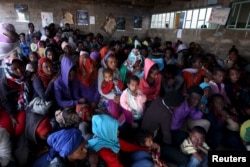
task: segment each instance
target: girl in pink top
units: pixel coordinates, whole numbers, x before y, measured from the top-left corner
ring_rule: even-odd
[[[140,81],[138,77],[134,75],[132,75],[128,80],[127,87],[128,85],[128,88],[124,90],[120,98],[120,104],[122,108],[126,110],[125,112],[126,120],[129,123],[133,123],[133,121],[136,121],[141,120],[143,113],[146,100],[146,96],[138,89],[139,83]]]

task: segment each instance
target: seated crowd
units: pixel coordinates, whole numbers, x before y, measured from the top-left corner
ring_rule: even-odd
[[[104,37],[100,34],[93,34],[81,35],[78,29],[72,30],[69,24],[65,24],[65,28],[56,29],[54,23],[40,31],[36,31],[32,22],[28,24],[29,31],[18,35],[14,26],[8,23],[0,23],[0,58],[2,66],[0,74],[1,78],[0,85],[0,166],[7,167],[48,167],[57,166],[116,167],[163,167],[172,164],[189,167],[208,166],[208,150],[229,150],[240,151],[247,150],[250,142],[250,72],[248,64],[240,56],[235,46],[230,49],[225,59],[221,60],[217,56],[210,53],[205,54],[198,43],[192,42],[188,46],[179,40],[175,43],[168,41],[163,45],[158,37],[139,40],[137,36],[133,37],[122,36],[120,40],[110,41],[107,46],[104,42]]]

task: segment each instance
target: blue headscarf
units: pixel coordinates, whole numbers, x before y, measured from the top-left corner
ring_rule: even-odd
[[[152,59],[158,66],[160,71],[162,71],[163,70],[165,65],[164,64],[164,59],[162,58],[154,58]]]
[[[113,152],[118,153],[120,149],[120,147],[118,139],[118,128],[119,124],[118,121],[108,115],[104,114],[100,115],[97,115],[93,116],[92,121],[92,131],[94,134],[94,135],[93,139],[88,140],[88,144],[89,148],[90,148],[97,152],[98,151],[103,148],[108,148],[112,150]]]
[[[208,83],[204,82],[199,85],[203,90],[206,88],[210,88],[211,90],[211,87]],[[201,101],[203,104],[208,104],[208,99],[206,97],[202,96]]]
[[[50,151],[48,158],[49,162],[50,161],[54,158],[57,153],[59,153],[60,156],[64,158],[68,156],[76,150],[84,140],[81,132],[79,129],[72,128],[70,129],[64,129],[53,133],[48,137],[47,142],[51,148]]]

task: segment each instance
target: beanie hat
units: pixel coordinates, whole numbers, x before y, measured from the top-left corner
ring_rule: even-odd
[[[187,92],[189,95],[193,93],[199,94],[199,95],[203,96],[203,90],[200,86],[196,85],[194,86],[192,86],[188,88]]]
[[[165,104],[170,107],[176,107],[180,105],[184,100],[185,99],[184,96],[177,91],[169,91],[171,92],[167,92],[164,97],[163,99]]]
[[[199,85],[204,91],[204,89],[209,87],[210,89],[211,87],[208,83],[204,82]]]
[[[184,44],[180,44],[177,49],[176,53],[180,52],[180,51],[188,49],[186,45]]]
[[[62,42],[61,47],[64,51],[64,48],[68,45],[70,44],[68,43],[64,41],[65,42]]]
[[[51,132],[52,128],[52,127],[50,123],[50,119],[48,118],[44,118],[38,125],[36,129],[36,134],[39,136],[45,136],[47,135]]]
[[[250,142],[250,120],[245,121],[241,126],[240,131],[240,136],[242,139],[243,140],[247,142]]]
[[[32,52],[35,52],[39,49],[38,48],[37,44],[33,43],[31,43],[30,47]]]
[[[8,56],[13,52],[16,50],[18,51],[20,50],[19,45],[18,39],[19,41],[18,34],[16,32],[15,28],[12,24],[6,23],[0,23],[0,59],[4,58],[4,57]]]
[[[1,140],[0,145],[0,165],[2,166],[6,166],[8,165],[11,158],[11,143],[9,138],[9,134],[8,133],[4,128],[0,127],[0,142]]]
[[[93,61],[94,60],[99,59],[100,55],[100,53],[95,51],[93,52],[91,52],[90,57]]]

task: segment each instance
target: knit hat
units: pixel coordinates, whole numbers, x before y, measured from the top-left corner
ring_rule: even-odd
[[[91,52],[90,57],[93,61],[94,60],[99,59],[100,55],[100,53],[95,51],[93,52]]]
[[[180,44],[177,49],[176,53],[180,52],[180,51],[188,49],[186,45],[184,44]]]
[[[50,119],[48,118],[44,118],[38,125],[36,129],[36,132],[35,132],[39,137],[42,136],[46,136],[51,132],[52,128],[51,124],[50,123]]]
[[[204,82],[199,85],[204,91],[204,89],[209,87],[210,89],[211,87],[208,83]]]
[[[37,44],[33,43],[31,43],[30,47],[32,52],[35,52],[39,49],[38,48]]]
[[[2,166],[6,166],[8,165],[11,158],[11,144],[8,132],[4,129],[5,128],[0,127],[0,142],[1,140],[0,145],[0,165]]]
[[[18,39],[19,41],[18,34],[16,32],[15,28],[12,24],[6,23],[0,23],[0,59],[2,59],[7,56],[8,56],[13,53],[11,52],[18,51],[19,53],[20,47],[19,49],[19,44]]]
[[[250,119],[246,121],[241,125],[240,132],[240,136],[242,139],[243,140],[247,142],[250,142]]]
[[[54,158],[57,153],[59,153],[60,156],[64,158],[68,156],[74,152],[80,145],[84,140],[81,132],[79,129],[72,128],[70,129],[64,129],[53,133],[48,137],[47,142],[50,147],[51,147],[48,159],[50,161]]]
[[[68,43],[64,41],[63,43],[62,41],[61,47],[63,51],[64,49],[68,44],[69,46],[69,43]]]
[[[177,91],[169,91],[171,92],[167,92],[164,97],[163,99],[165,104],[170,107],[176,107],[180,105],[184,100],[185,99],[184,96]]]

